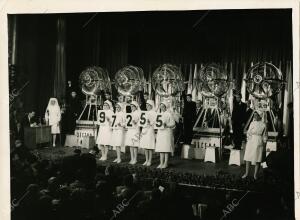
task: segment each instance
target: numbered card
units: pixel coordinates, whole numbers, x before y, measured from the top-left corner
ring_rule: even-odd
[[[153,128],[158,129],[164,129],[164,124],[162,118],[162,113],[161,115],[160,113],[156,115],[155,127]]]
[[[140,128],[141,127],[145,127],[147,125],[146,112],[147,111],[141,111],[141,113],[139,123]]]
[[[99,110],[98,113],[98,118],[97,116],[99,124],[101,125],[105,124],[106,120],[106,114],[104,110]]]
[[[126,116],[126,128],[132,128],[133,126],[133,117],[131,113],[127,113]]]
[[[112,120],[110,125],[112,126],[110,127],[117,127],[117,120],[116,122],[117,115],[115,114],[112,115]]]

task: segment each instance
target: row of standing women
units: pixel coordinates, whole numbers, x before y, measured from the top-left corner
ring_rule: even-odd
[[[126,130],[126,114],[124,113],[125,103],[117,103],[115,106],[116,111],[114,115],[112,103],[107,99],[104,103],[103,107],[105,114],[105,122],[100,124],[100,126],[96,142],[102,153],[100,160],[103,161],[107,160],[108,148],[113,147],[117,154],[117,158],[113,161],[120,164],[121,160],[121,147],[126,146],[130,148],[130,164],[136,164],[137,160],[138,148],[144,149],[145,153],[145,162],[142,164],[146,166],[151,166],[152,162],[152,155],[154,151],[160,153],[160,163],[158,168],[166,168],[168,165],[169,155],[173,150],[173,145],[174,141],[172,128],[173,129],[175,125],[174,118],[168,110],[168,104],[164,102],[160,103],[159,109],[161,114],[162,129],[158,129],[156,136],[155,131],[156,115],[154,101],[150,100],[147,100],[146,105],[147,110],[145,115],[146,125],[141,128],[139,124],[141,112],[140,113],[139,104],[134,100],[130,105],[132,113],[132,126]]]

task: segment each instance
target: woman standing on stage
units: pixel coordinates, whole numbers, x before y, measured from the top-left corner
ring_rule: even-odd
[[[53,137],[53,142],[52,140],[53,146],[54,147],[55,147],[56,141],[56,135],[59,134],[60,134],[60,129],[59,125],[61,118],[61,111],[60,107],[56,98],[50,98],[48,105],[46,109],[45,116],[46,123],[51,126],[51,133]]]
[[[113,129],[111,139],[111,146],[115,147],[116,149],[117,157],[113,162],[121,163],[121,147],[123,143],[124,129],[126,121],[125,114],[123,111],[123,109],[124,105],[121,103],[117,103],[115,107],[116,108],[116,112],[115,115],[112,116],[112,125]]]
[[[112,115],[114,114],[113,110],[113,106],[111,102],[112,101],[106,100],[103,105],[104,114],[102,115],[98,115],[98,122],[104,118],[102,118],[104,115],[105,119],[104,117],[105,122],[102,124],[100,124],[100,125],[97,138],[96,143],[101,151],[101,155],[102,154],[100,159],[101,161],[105,161],[107,160],[108,148],[110,144],[111,140],[112,132],[111,124],[112,120]]]
[[[174,119],[172,115],[167,109],[168,104],[164,102],[160,104],[160,110],[162,114],[162,117],[163,129],[158,129],[156,140],[155,151],[160,153],[160,163],[158,167],[156,168],[167,168],[168,166],[169,154],[172,153],[174,144],[172,142],[174,141],[173,132],[172,128],[173,129],[175,125],[175,123]]]
[[[251,123],[247,132],[247,142],[245,152],[244,159],[246,162],[246,171],[242,178],[246,178],[248,176],[249,172],[250,164],[255,165],[254,178],[256,180],[260,165],[263,160],[265,156],[265,150],[264,150],[267,142],[268,136],[266,124],[262,121],[263,116],[263,112],[258,110],[257,109],[254,113],[253,117],[254,119]]]
[[[138,124],[140,119],[140,115],[141,113],[139,108],[139,104],[135,101],[132,101],[130,105],[131,109],[131,116],[132,116],[131,120],[126,122],[127,124],[128,122],[127,127],[128,129],[126,133],[125,144],[125,146],[129,146],[130,147],[130,151],[131,159],[129,163],[130,164],[136,164],[137,162],[137,152],[139,145],[140,141],[139,139],[140,133],[140,129]]]
[[[146,105],[147,111],[145,117],[146,122],[146,126],[142,128],[142,131],[140,137],[140,148],[143,148],[145,151],[145,156],[146,160],[143,165],[150,166],[151,166],[152,160],[152,155],[153,151],[155,148],[155,137],[154,126],[156,118],[156,115],[154,101],[152,100],[147,100]]]

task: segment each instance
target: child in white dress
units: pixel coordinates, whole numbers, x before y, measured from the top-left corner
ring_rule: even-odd
[[[130,105],[131,109],[131,114],[132,118],[131,120],[126,122],[127,123],[128,123],[127,127],[128,129],[126,133],[125,142],[125,146],[129,146],[130,147],[130,151],[131,159],[129,163],[130,164],[136,164],[137,162],[137,151],[139,146],[140,140],[139,142],[140,130],[138,123],[139,123],[140,117],[141,111],[140,113],[139,105],[136,101],[132,101]]]
[[[126,121],[125,114],[123,111],[123,103],[117,103],[115,107],[116,108],[116,112],[115,115],[112,116],[112,125],[113,129],[111,139],[111,146],[115,147],[116,149],[117,157],[113,162],[121,163],[121,147],[123,143],[124,129]]]
[[[49,101],[48,105],[46,109],[45,116],[45,120],[47,124],[51,126],[51,133],[53,137],[53,142],[52,140],[53,146],[54,147],[55,147],[56,141],[56,135],[59,134],[60,134],[60,129],[59,125],[61,118],[61,111],[60,107],[56,98],[50,98]]]
[[[155,107],[154,102],[153,100],[147,100],[146,105],[147,111],[145,117],[146,122],[146,126],[142,128],[142,131],[140,137],[140,148],[143,148],[145,151],[145,156],[146,160],[143,165],[150,166],[151,167],[153,150],[155,149],[155,133],[154,128],[156,117]]]
[[[167,109],[168,104],[164,102],[160,104],[160,110],[162,114],[162,120],[164,127],[163,129],[158,129],[157,134],[156,140],[155,151],[160,153],[160,163],[158,167],[156,168],[167,168],[168,166],[169,154],[173,151],[173,147],[174,143],[173,144],[174,139],[173,134],[173,130],[175,126],[175,122],[173,117],[172,115]]]
[[[251,123],[247,132],[247,142],[245,152],[244,159],[246,162],[246,171],[242,178],[246,178],[247,177],[249,172],[250,164],[255,165],[254,178],[255,179],[257,179],[257,175],[259,170],[260,165],[265,155],[264,154],[264,149],[266,145],[268,137],[267,129],[266,124],[262,121],[263,113],[262,111],[256,110],[253,114],[254,119]]]
[[[107,159],[108,149],[111,141],[112,131],[111,125],[112,119],[112,115],[114,114],[113,109],[112,103],[108,100],[106,100],[103,105],[103,110],[105,111],[99,114],[105,113],[102,115],[98,115],[98,122],[100,122],[100,120],[104,120],[104,123],[101,123],[99,129],[97,138],[96,143],[101,151],[101,155],[102,153],[100,160],[102,161],[106,161]]]

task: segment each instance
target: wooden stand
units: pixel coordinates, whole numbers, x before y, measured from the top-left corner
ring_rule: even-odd
[[[34,149],[36,148],[38,144],[50,143],[51,141],[51,126],[39,126],[37,127],[25,127],[24,130],[24,140],[25,146],[29,148],[30,149]]]

